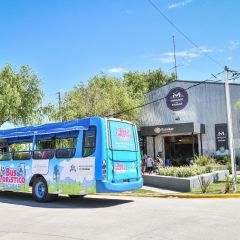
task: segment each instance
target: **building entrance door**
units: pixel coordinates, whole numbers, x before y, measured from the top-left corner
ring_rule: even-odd
[[[167,166],[171,164],[171,165],[175,166],[188,165],[190,164],[190,160],[194,158],[194,156],[199,154],[198,134],[194,134],[192,135],[186,135],[168,136],[164,136],[165,157],[165,165]]]

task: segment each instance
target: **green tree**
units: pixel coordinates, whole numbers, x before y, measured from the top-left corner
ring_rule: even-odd
[[[139,95],[143,95],[145,93],[168,83],[175,80],[175,76],[172,72],[169,76],[160,69],[157,70],[150,70],[147,72],[137,72],[139,71],[133,72],[128,72],[124,74],[124,82],[134,96],[139,97]]]
[[[141,103],[141,100],[137,99],[132,99],[129,94],[128,90],[121,79],[115,78],[109,76],[103,75],[98,75],[89,80],[87,86],[80,85],[75,87],[72,91],[67,92],[64,96],[62,105],[62,109],[59,111],[57,105],[52,111],[52,116],[55,120],[59,120],[62,118],[63,121],[91,116],[108,116],[121,111],[135,106]],[[121,118],[132,121],[137,121],[138,109],[133,111],[121,114]]]
[[[89,80],[86,86],[80,85],[76,86],[72,91],[67,92],[64,96],[61,109],[59,110],[58,106],[53,106],[49,105],[46,112],[49,112],[50,117],[56,120],[63,120],[63,121],[91,116],[108,116],[113,115],[117,117],[138,123],[138,115],[140,108],[136,107],[144,103],[144,94],[149,91],[157,87],[159,87],[175,79],[174,74],[168,75],[161,70],[156,70],[143,73],[137,72],[129,72],[124,74],[123,79],[111,77],[106,75],[97,75]],[[120,113],[117,115],[114,113]]]
[[[17,125],[21,124],[26,125],[26,124],[34,122],[38,113],[38,111],[43,95],[43,93],[40,87],[40,81],[36,74],[33,73],[30,68],[26,65],[22,65],[19,71],[14,71],[11,65],[7,64],[0,72],[0,90],[1,88],[0,97],[0,126],[4,123],[8,121],[13,123]]]

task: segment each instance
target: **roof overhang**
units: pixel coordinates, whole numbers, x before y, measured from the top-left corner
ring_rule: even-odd
[[[170,124],[162,125],[148,126],[144,126],[140,128],[140,136],[155,136],[160,134],[160,135],[179,134],[193,133],[198,134],[202,133],[203,135],[205,132],[205,125],[203,124],[191,122],[189,123],[182,123]]]

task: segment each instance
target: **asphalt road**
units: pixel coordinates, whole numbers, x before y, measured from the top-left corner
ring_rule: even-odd
[[[4,239],[13,240],[37,240],[76,239],[80,240],[84,239],[109,240],[122,239],[131,240],[152,239],[165,240],[172,239],[176,240],[187,239],[196,240],[201,239],[215,239],[240,240],[240,199],[175,199],[114,197],[97,197],[93,196],[78,200],[72,200],[66,197],[62,197],[56,202],[42,204],[34,202],[29,194],[4,193],[0,193],[0,240]]]

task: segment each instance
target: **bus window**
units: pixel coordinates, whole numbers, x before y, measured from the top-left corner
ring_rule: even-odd
[[[55,149],[55,144],[56,146],[55,139],[51,138],[53,139],[46,139],[37,141],[37,148],[38,150],[51,149]]]
[[[33,155],[33,159],[52,159],[54,156],[55,150],[53,149],[45,149],[41,150],[34,150]]]
[[[134,126],[135,125],[124,122],[114,121],[109,121],[109,146],[111,150],[116,151],[127,151],[136,152],[138,151],[137,142],[134,130]]]
[[[8,152],[8,145],[6,140],[0,140],[0,161],[9,160],[11,160],[11,154],[12,153]]]
[[[31,158],[31,151],[14,151],[16,152],[12,152],[12,159],[15,160],[30,160]]]
[[[32,149],[32,142],[20,142],[18,143],[13,143],[9,144],[9,151],[12,152],[23,151],[27,151]]]
[[[70,137],[72,138],[57,138],[56,141],[56,149],[74,148],[76,147],[77,139],[78,138],[74,138]]]
[[[56,149],[56,150],[55,154],[56,158],[73,158],[75,156],[76,148],[65,148],[61,149]]]
[[[17,143],[13,143],[9,145],[9,149],[11,153],[12,151],[12,159],[15,160],[30,160],[31,158],[31,154],[32,142],[21,142]]]
[[[95,152],[96,144],[96,127],[94,126],[90,126],[88,130],[84,130],[83,135],[83,146],[82,153],[83,157],[86,157],[91,155]]]
[[[55,149],[56,143],[55,138],[52,138],[48,139],[38,140],[36,143],[36,150],[34,150],[33,155],[33,159],[51,159],[53,158],[55,153]]]
[[[9,152],[1,152],[0,155],[0,161],[12,160],[11,159],[11,153]]]
[[[69,138],[57,138],[56,141],[56,150],[55,154],[56,158],[71,158],[75,156],[77,140],[76,136],[75,138],[71,137]]]

